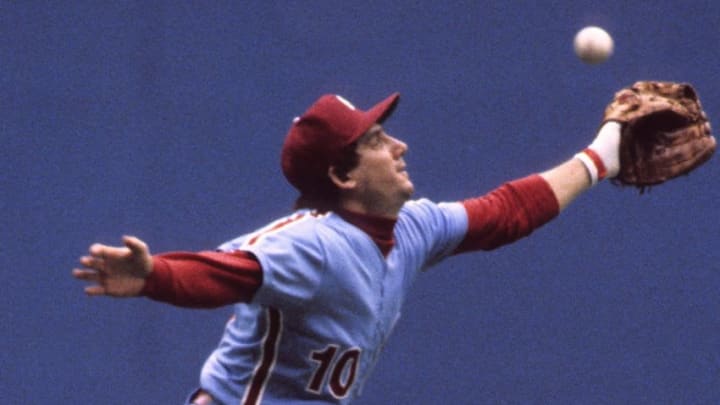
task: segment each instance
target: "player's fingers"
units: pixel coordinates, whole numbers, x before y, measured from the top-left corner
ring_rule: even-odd
[[[91,245],[88,251],[89,251],[90,255],[98,257],[102,257],[103,256],[106,245],[105,245],[97,243]]]
[[[103,269],[104,264],[104,260],[102,258],[94,256],[84,256],[79,259],[80,264],[81,264],[87,268],[99,271]]]
[[[94,270],[80,269],[74,269],[72,273],[75,278],[86,281],[93,282],[97,282],[100,280],[100,276],[98,272]]]
[[[103,286],[99,285],[91,285],[93,286],[88,286],[84,289],[86,294],[90,296],[97,296],[104,295],[106,294],[106,290]]]
[[[135,256],[140,256],[144,255],[148,252],[148,248],[147,244],[140,239],[136,237],[132,236],[124,236],[123,241],[126,247],[132,251]]]
[[[124,247],[115,247],[96,243],[90,246],[89,251],[90,255],[101,258],[121,258],[129,254],[129,250]]]

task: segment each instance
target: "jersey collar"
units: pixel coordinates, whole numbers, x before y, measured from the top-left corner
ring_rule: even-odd
[[[393,219],[363,214],[341,209],[337,209],[336,213],[347,222],[359,228],[371,237],[386,258],[395,244],[394,235],[393,231],[397,220]]]

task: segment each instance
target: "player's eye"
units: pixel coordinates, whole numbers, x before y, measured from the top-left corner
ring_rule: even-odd
[[[368,147],[373,148],[375,148],[382,145],[382,138],[380,134],[378,133],[373,133],[366,139],[365,143]]]

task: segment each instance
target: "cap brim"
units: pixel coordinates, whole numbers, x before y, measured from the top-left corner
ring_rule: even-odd
[[[398,104],[400,95],[397,91],[372,107],[364,113],[364,117],[358,128],[358,130],[352,138],[348,140],[348,144],[355,141],[368,131],[374,124],[382,124],[394,111]]]
[[[378,103],[367,111],[367,115],[373,120],[373,123],[382,123],[393,113],[399,102],[400,95],[397,91],[385,99]]]

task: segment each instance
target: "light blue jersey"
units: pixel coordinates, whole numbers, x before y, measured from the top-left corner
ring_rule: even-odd
[[[467,229],[467,213],[460,203],[435,204],[427,200],[407,202],[400,213],[394,230],[395,246],[386,258],[368,234],[333,213],[319,215],[307,210],[300,210],[257,231],[220,245],[223,251],[243,250],[255,255],[263,269],[263,283],[250,304],[236,304],[234,317],[229,322],[218,348],[210,356],[202,370],[201,385],[221,404],[288,404],[296,401],[305,404],[348,403],[359,394],[400,315],[403,302],[416,276],[420,271],[450,255],[462,240]]]

